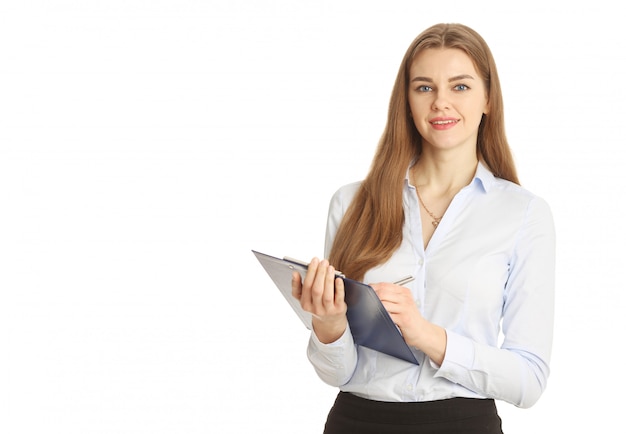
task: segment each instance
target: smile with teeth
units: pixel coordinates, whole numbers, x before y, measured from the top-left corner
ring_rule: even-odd
[[[458,120],[439,120],[437,121],[433,121],[430,123],[437,125],[444,125],[458,122]]]

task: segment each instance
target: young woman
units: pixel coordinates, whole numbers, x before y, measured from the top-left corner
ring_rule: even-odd
[[[315,315],[308,350],[309,359],[322,380],[341,389],[326,422],[325,433],[502,433],[494,400],[502,400],[523,408],[533,406],[547,385],[552,340],[554,296],[555,240],[552,214],[546,202],[520,186],[505,133],[501,90],[493,56],[483,38],[465,25],[440,23],[422,32],[409,47],[402,62],[391,97],[387,124],[368,175],[364,181],[341,187],[330,201],[325,260],[313,258],[304,281],[294,272],[292,287],[303,308]],[[354,279],[370,283],[421,363],[416,365],[354,344],[347,319],[342,280],[335,278],[335,269]],[[389,283],[409,274],[416,279],[403,287]]]

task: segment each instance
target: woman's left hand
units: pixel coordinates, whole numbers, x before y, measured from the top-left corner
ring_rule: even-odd
[[[375,290],[383,305],[390,315],[392,320],[399,328],[406,342],[410,345],[415,345],[418,340],[420,325],[425,321],[420,312],[417,304],[410,290],[405,287],[390,283],[377,283],[369,285]]]
[[[391,318],[400,330],[407,344],[422,351],[438,365],[442,365],[445,355],[447,340],[446,330],[428,321],[423,317],[411,292],[408,288],[390,283],[369,284],[374,289]]]

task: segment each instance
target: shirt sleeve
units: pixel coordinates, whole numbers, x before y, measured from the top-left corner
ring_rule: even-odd
[[[349,325],[342,336],[335,342],[328,344],[322,344],[312,330],[307,351],[308,357],[320,379],[331,386],[340,386],[346,384],[351,378],[357,363],[357,351]],[[325,258],[329,256],[333,241],[338,227],[353,196],[350,191],[355,191],[357,184],[349,185],[349,191],[344,188],[339,190],[333,195],[329,207],[325,246]]]
[[[536,402],[545,389],[548,377],[553,336],[555,269],[555,235],[553,217],[548,204],[538,197],[529,202],[525,220],[516,241],[504,294],[502,326],[503,340],[499,349],[480,343],[447,329],[447,345],[445,359],[441,366],[432,366],[437,369],[435,377],[443,377],[488,397],[502,400],[526,409]]]

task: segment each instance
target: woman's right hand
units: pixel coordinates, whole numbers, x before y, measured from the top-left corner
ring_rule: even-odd
[[[303,309],[312,314],[313,329],[318,339],[325,344],[333,342],[340,338],[347,328],[347,306],[344,299],[344,281],[335,275],[336,271],[325,259],[321,261],[317,258],[313,258],[309,265],[304,281],[298,272],[294,272],[292,276],[292,294],[300,303]]]

